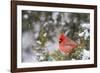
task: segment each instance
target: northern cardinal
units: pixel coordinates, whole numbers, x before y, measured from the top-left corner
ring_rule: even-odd
[[[76,43],[73,41],[68,37],[63,34],[65,33],[62,33],[59,38],[59,48],[62,53],[67,54],[71,53],[72,50],[77,47],[77,43]]]

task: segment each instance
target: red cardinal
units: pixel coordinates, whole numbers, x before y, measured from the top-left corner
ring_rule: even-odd
[[[76,46],[77,48],[77,44],[69,38],[68,37],[64,35],[64,34],[63,32],[60,36],[59,41],[59,48],[61,52],[65,54],[69,54]]]

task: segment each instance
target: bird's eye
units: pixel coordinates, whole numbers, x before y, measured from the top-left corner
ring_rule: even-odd
[[[60,43],[63,41],[60,39],[59,42]]]

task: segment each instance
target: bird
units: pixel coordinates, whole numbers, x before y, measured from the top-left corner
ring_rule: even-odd
[[[64,35],[64,33],[61,33],[59,39],[59,49],[63,54],[67,54],[67,55],[71,53],[73,49],[75,49],[77,47],[77,43],[72,40],[67,36]]]

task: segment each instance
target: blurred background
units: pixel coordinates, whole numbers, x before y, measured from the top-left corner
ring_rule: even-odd
[[[86,60],[90,59],[90,55],[89,51],[90,47],[90,14],[88,13],[79,13],[57,12],[38,11],[25,10],[22,10],[22,62],[33,62],[50,61],[54,61],[71,60]],[[77,43],[77,47],[76,47],[68,54],[61,53],[63,52],[59,50],[59,37],[63,32],[65,36],[65,37],[69,37],[72,40]]]

